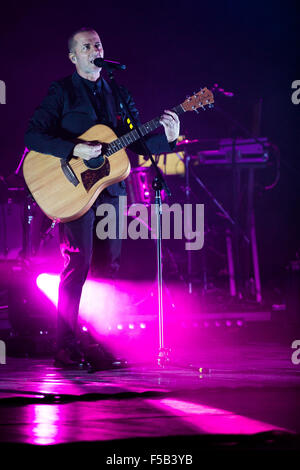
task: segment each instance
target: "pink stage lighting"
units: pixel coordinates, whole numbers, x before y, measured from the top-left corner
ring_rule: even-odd
[[[134,360],[141,360],[140,347],[138,341],[142,341],[142,346],[145,352],[142,357],[144,361],[146,354],[152,357],[158,347],[158,339],[157,290],[156,282],[150,281],[141,281],[94,279],[88,278],[83,288],[79,312],[79,319],[81,327],[86,327],[90,335],[100,342],[105,342],[118,351],[124,350],[126,357],[130,353]],[[193,338],[199,344],[200,327],[197,318],[189,319],[188,314],[199,315],[201,308],[197,299],[188,295],[182,286],[175,284],[164,288],[165,333],[168,343],[174,346],[190,345]],[[58,300],[59,275],[44,273],[38,276],[36,282],[41,291],[56,305]],[[181,325],[180,335],[178,325]]]
[[[36,280],[36,283],[40,290],[44,292],[45,295],[52,301],[55,306],[57,306],[58,298],[59,276],[57,275],[52,275],[45,273],[43,273],[38,276]]]
[[[287,429],[281,428],[268,423],[243,416],[227,410],[216,408],[198,403],[194,403],[175,399],[163,399],[161,400],[147,400],[151,405],[164,410],[170,412],[179,417],[199,431],[204,433],[221,434],[251,434],[270,431],[288,431]]]
[[[122,287],[117,289],[114,284],[105,280],[101,281],[89,280],[85,284],[83,290],[80,306],[79,316],[83,322],[91,326],[95,331],[103,333],[108,331],[110,325],[115,325],[116,330],[122,330],[123,326],[120,322],[124,310],[130,303],[130,294],[133,288],[129,286]],[[59,277],[58,275],[43,273],[38,276],[36,281],[37,285],[52,302],[57,306],[58,299]]]

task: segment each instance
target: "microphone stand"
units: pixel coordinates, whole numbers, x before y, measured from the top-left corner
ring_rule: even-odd
[[[169,362],[169,355],[170,349],[165,347],[164,340],[164,316],[163,312],[162,271],[162,207],[161,192],[164,188],[168,196],[172,196],[170,190],[159,168],[154,160],[152,155],[147,146],[145,139],[140,130],[139,126],[128,105],[119,86],[116,81],[113,72],[114,67],[106,63],[105,68],[108,74],[112,88],[122,104],[134,128],[139,136],[140,141],[144,150],[144,155],[149,157],[153,168],[154,168],[156,175],[152,183],[152,187],[155,192],[155,194],[156,228],[157,226],[156,243],[157,278],[158,306],[159,332],[159,348],[157,360],[158,366],[163,367]]]
[[[159,349],[157,359],[157,365],[162,368],[163,368],[170,364],[170,348],[165,347],[164,340],[164,325],[162,283],[162,232],[161,217],[162,213],[161,196],[161,190],[164,189],[169,197],[171,193],[167,184],[159,168],[154,160],[150,151],[136,121],[129,108],[120,88],[116,82],[112,71],[114,67],[110,67],[106,62],[105,69],[107,70],[112,87],[114,91],[119,98],[130,118],[133,126],[139,136],[144,149],[145,155],[149,157],[153,168],[155,169],[156,175],[152,183],[152,187],[155,192],[155,207],[156,213],[157,235],[156,255],[157,257],[157,280],[158,302],[159,334]],[[173,360],[172,365],[173,366],[190,370],[193,369],[201,374],[206,374],[210,373],[210,369],[198,365],[190,364],[186,365],[180,364],[176,364]]]
[[[190,204],[190,195],[191,191],[190,182],[190,155],[186,155],[186,158],[184,163],[185,165],[185,190],[186,202],[189,206]],[[191,250],[187,250],[187,270],[188,290],[189,294],[192,294],[192,290],[193,286],[192,283],[192,263]],[[191,224],[189,220],[189,227],[191,227]],[[190,240],[190,233],[188,233],[188,236]]]

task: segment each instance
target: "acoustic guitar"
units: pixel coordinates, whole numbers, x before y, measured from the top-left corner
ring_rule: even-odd
[[[75,220],[87,212],[101,192],[110,185],[126,179],[130,172],[130,161],[124,149],[141,138],[135,129],[118,138],[112,129],[107,126],[99,124],[92,127],[79,137],[77,141],[97,141],[103,144],[101,155],[88,161],[73,156],[68,162],[55,156],[45,154],[34,151],[30,151],[24,159],[23,170],[25,181],[33,197],[43,212],[52,220],[63,222]],[[205,87],[172,110],[179,115],[187,111],[196,111],[200,108],[205,109],[206,106],[212,107],[214,100],[212,92]],[[160,126],[159,118],[156,118],[139,127],[141,134],[145,136]]]

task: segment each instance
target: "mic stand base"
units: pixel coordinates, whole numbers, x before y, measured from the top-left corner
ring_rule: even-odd
[[[159,348],[159,351],[157,359],[157,363],[160,368],[165,368],[165,367],[170,365],[170,355],[171,349],[169,348]]]

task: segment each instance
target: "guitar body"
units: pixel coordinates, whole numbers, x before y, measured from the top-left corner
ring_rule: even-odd
[[[96,160],[96,168],[88,168],[92,161],[86,162],[79,158],[73,158],[67,163],[78,179],[76,186],[68,179],[62,168],[60,158],[49,155],[31,151],[26,155],[23,165],[23,172],[26,183],[33,197],[42,210],[49,218],[62,222],[72,221],[84,215],[90,208],[100,193],[108,186],[126,179],[130,172],[130,163],[125,150],[121,149],[108,157],[104,155]],[[97,141],[107,144],[117,139],[116,134],[107,126],[98,124],[92,127],[77,139],[84,141]]]

